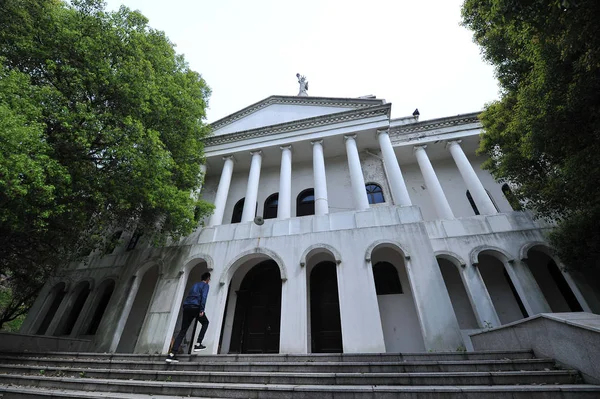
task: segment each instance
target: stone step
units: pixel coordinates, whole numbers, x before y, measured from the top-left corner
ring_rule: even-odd
[[[476,372],[467,372],[451,373],[447,372],[427,373],[313,373],[306,372],[294,373],[236,372],[210,372],[184,371],[175,369],[166,371],[68,368],[51,368],[44,370],[43,374],[38,370],[14,366],[0,374],[0,382],[8,382],[17,375],[41,376],[45,378],[60,378],[64,377],[97,379],[208,383],[243,384],[300,385],[458,385],[565,384],[572,384],[580,381],[579,372],[572,370],[534,371]]]
[[[482,360],[478,360],[423,362],[416,361],[398,362],[235,362],[228,363],[220,362],[210,362],[200,357],[191,357],[181,358],[182,362],[175,364],[170,364],[164,361],[164,357],[154,357],[154,361],[131,361],[104,359],[39,358],[26,356],[0,356],[0,363],[6,367],[10,364],[17,364],[30,366],[42,369],[53,367],[68,367],[145,370],[168,370],[175,366],[180,370],[215,371],[298,372],[310,371],[315,372],[451,372],[486,371],[510,371],[555,369],[555,362],[551,359]]]
[[[256,355],[180,356],[180,363],[166,363],[164,355],[101,354],[93,353],[44,353],[0,354],[0,397],[15,398],[79,397],[102,398],[138,398],[151,396],[157,399],[192,397],[204,398],[313,399],[443,398],[478,399],[506,398],[517,399],[600,398],[600,386],[580,385],[581,377],[576,370],[557,370],[553,359],[535,359],[531,351],[499,351],[493,352],[394,354]]]
[[[377,362],[432,361],[492,360],[513,359],[530,359],[534,358],[533,352],[529,350],[519,351],[497,351],[463,352],[412,353],[356,354],[295,354],[291,355],[281,354],[242,354],[210,355],[200,352],[196,355],[182,355],[181,358],[194,357],[200,357],[206,361],[227,363],[234,362],[325,362]],[[35,357],[81,359],[102,359],[140,361],[151,361],[162,357],[164,360],[164,355],[105,353],[47,352],[27,352],[22,355],[29,357]],[[0,356],[16,356],[12,353],[0,353]]]
[[[600,396],[600,386],[590,385],[525,385],[469,386],[462,387],[452,386],[347,386],[341,385],[337,386],[236,384],[192,383],[171,383],[148,381],[122,381],[120,387],[124,390],[117,394],[110,394],[106,392],[117,391],[113,381],[107,380],[59,378],[60,388],[51,386],[56,382],[48,383],[51,378],[37,378],[36,387],[10,386],[4,383],[0,384],[0,393],[8,393],[11,398],[54,397],[90,397],[82,392],[93,392],[96,398],[104,397],[125,398],[138,398],[142,395],[151,395],[156,399],[183,397],[212,398],[307,399],[384,399],[409,398],[413,399],[428,398],[493,399],[503,398],[524,399],[596,399]],[[18,385],[27,385],[23,379],[29,378],[25,375],[14,382]],[[108,396],[100,396],[100,392],[105,392]],[[167,397],[158,395],[172,395]]]
[[[18,386],[4,386],[0,385],[0,392],[4,392],[6,398],[16,399],[47,398],[77,398],[100,399],[148,399],[148,395],[142,394],[111,392],[94,392],[57,389],[51,389],[30,387]],[[189,399],[188,396],[153,395],[151,399]],[[212,398],[203,397],[199,399],[218,399]],[[0,393],[0,398],[3,398],[2,393]]]

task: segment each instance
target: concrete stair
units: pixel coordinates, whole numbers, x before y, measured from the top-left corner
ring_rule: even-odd
[[[166,363],[162,355],[75,353],[0,353],[0,398],[67,397],[106,398],[134,398],[151,396],[158,399],[181,397],[216,398],[290,398],[294,399],[383,398],[600,398],[600,386],[584,384],[577,370],[559,369],[552,359],[536,359],[531,351],[496,351],[488,352],[393,354],[352,354],[180,356],[180,363]]]

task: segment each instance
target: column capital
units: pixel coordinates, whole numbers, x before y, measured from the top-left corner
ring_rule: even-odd
[[[256,150],[254,150],[250,151],[251,156],[252,155],[257,155],[255,154],[262,155],[262,150],[260,149]]]
[[[352,139],[355,140],[357,136],[356,134],[346,134],[348,135],[344,135],[344,140]]]
[[[322,146],[323,140],[324,139],[316,139],[318,140],[314,140],[310,141],[311,145],[317,144],[321,144]]]
[[[425,150],[427,147],[427,145],[425,144],[421,145],[415,145],[413,149],[413,152],[417,152],[419,150]]]
[[[455,144],[459,144],[463,141],[461,139],[458,139],[454,140],[448,140],[446,143],[445,147],[448,148],[452,145]]]
[[[292,149],[292,145],[290,144],[286,144],[288,145],[284,145],[280,146],[280,148],[282,151],[285,150],[290,150]]]
[[[384,134],[384,133],[389,135],[389,129],[383,129],[381,130],[377,130],[376,132],[376,136],[379,136],[380,134]]]
[[[234,163],[236,160],[233,154],[228,154],[230,155],[226,155],[221,158],[225,161],[228,160],[232,160]]]

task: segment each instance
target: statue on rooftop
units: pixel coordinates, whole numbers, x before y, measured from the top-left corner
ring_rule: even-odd
[[[307,92],[308,88],[308,81],[307,81],[305,76],[303,76],[298,73],[296,75],[297,79],[298,77],[298,82],[300,86],[298,96],[308,96]]]

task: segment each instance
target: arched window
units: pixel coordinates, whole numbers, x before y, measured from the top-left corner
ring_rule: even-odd
[[[489,198],[497,212],[499,212],[499,209],[495,201],[488,190],[487,189],[485,190]]]
[[[143,231],[139,230],[136,230],[130,240],[126,249],[126,251],[134,250],[140,238],[143,234]]]
[[[298,195],[297,200],[296,212],[296,216],[300,216],[313,215],[315,214],[315,202],[314,189],[310,188],[303,191]]]
[[[124,231],[120,230],[112,234],[112,235],[105,249],[104,253],[105,255],[112,254],[120,242],[119,241]]]
[[[263,214],[263,219],[268,219],[275,218],[277,217],[278,207],[278,193],[275,193],[270,196],[265,200]]]
[[[395,266],[388,262],[378,262],[373,267],[373,271],[376,290],[376,294],[379,295],[402,294],[403,292],[399,278],[398,272]]]
[[[467,198],[475,214],[476,215],[480,215],[480,213],[469,191],[467,189],[466,194]],[[499,212],[499,209],[488,190],[486,188],[485,190],[486,192],[497,212]]]
[[[467,198],[475,214],[476,215],[480,215],[480,213],[471,195],[469,190],[467,190],[466,193]]]
[[[385,203],[383,192],[382,189],[379,185],[372,183],[366,185],[366,190],[369,204]]]
[[[242,218],[243,208],[244,208],[245,198],[243,198],[237,202],[234,207],[232,216],[231,223],[240,223]]]
[[[242,216],[245,202],[245,198],[243,198],[240,200],[235,204],[232,216],[231,223],[240,223],[242,219]],[[258,203],[256,203],[255,210],[255,216],[258,208]]]
[[[521,211],[522,207],[516,196],[513,193],[508,184],[505,183],[501,188],[504,195],[514,211]]]

